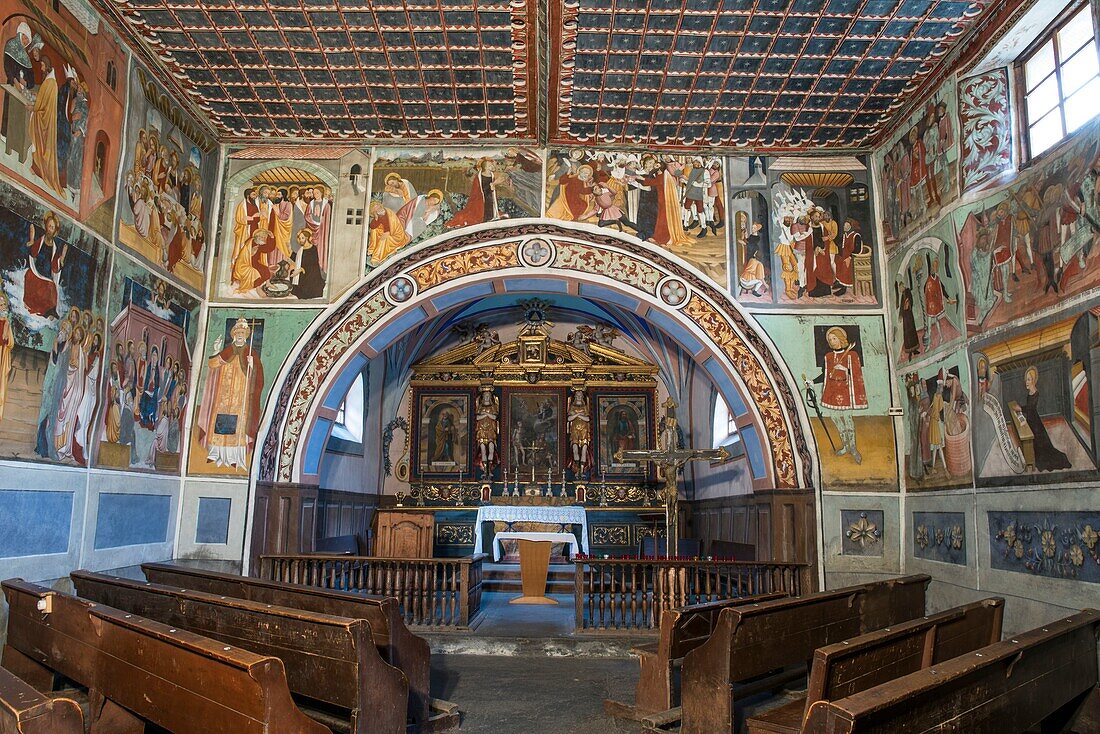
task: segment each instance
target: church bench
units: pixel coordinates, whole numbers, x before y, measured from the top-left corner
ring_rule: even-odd
[[[171,564],[146,563],[141,566],[148,581],[182,588],[318,613],[368,621],[376,647],[385,651],[382,658],[405,674],[409,686],[408,713],[411,720],[418,723],[426,722],[430,715],[430,648],[424,639],[412,633],[405,624],[395,599],[388,597],[381,597],[266,580]]]
[[[917,575],[743,607],[722,609],[713,632],[703,644],[685,655],[682,676],[682,734],[711,734],[734,731],[737,701],[801,676],[817,648],[924,615],[925,591],[930,579],[928,575]]]
[[[904,623],[820,648],[815,651],[806,695],[746,721],[748,734],[801,734],[805,714],[814,703],[839,699],[998,642],[1001,636],[1004,599],[991,598]]]
[[[783,591],[766,594],[701,603],[669,610],[661,615],[658,641],[634,647],[631,651],[639,657],[640,672],[634,706],[611,700],[605,701],[605,709],[614,716],[636,719],[648,714],[667,710],[679,704],[678,672],[684,656],[704,642],[710,635],[723,608],[748,605],[785,597]]]
[[[936,732],[965,732],[969,734],[1020,734],[1036,729],[1044,733],[1067,732],[1085,702],[1098,685],[1097,636],[1100,631],[1100,611],[1089,609],[1042,627],[837,700],[816,702],[809,709],[803,731],[809,734],[916,734]]]
[[[408,702],[408,684],[404,674],[384,661],[371,636],[370,624],[365,620],[334,616],[82,571],[70,573],[77,594],[83,598],[264,655],[269,655],[282,659],[291,692],[308,700],[305,705],[316,709],[316,701],[339,709],[339,719],[348,719],[350,733],[382,732],[400,734],[405,731]],[[302,708],[318,718],[313,710]]]
[[[710,555],[715,558],[731,559],[733,560],[751,562],[756,560],[756,547],[752,544],[721,540],[712,540],[710,546]]]
[[[2,582],[9,607],[8,632],[2,665],[42,692],[52,691],[57,674],[88,689],[90,731],[114,734],[141,734],[147,721],[174,734],[209,734],[216,731],[238,734],[328,734],[330,729],[304,715],[294,704],[280,659],[261,655],[17,579]]]
[[[13,673],[0,667],[0,734],[83,734],[84,728],[82,712],[75,700],[63,697],[48,698]]]

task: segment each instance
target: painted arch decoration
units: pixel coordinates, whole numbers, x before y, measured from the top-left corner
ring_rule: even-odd
[[[276,398],[268,406],[255,472],[259,482],[297,482],[314,473],[305,469],[306,454],[321,441],[315,427],[327,436],[321,409],[340,398],[338,385],[345,364],[382,352],[391,341],[430,314],[423,306],[468,286],[490,284],[507,276],[543,283],[574,280],[579,273],[590,277],[585,286],[650,305],[650,315],[662,329],[694,345],[693,353],[723,391],[732,390],[752,419],[756,431],[745,432],[755,441],[766,466],[753,468],[753,474],[780,488],[813,487],[814,463],[793,383],[766,337],[727,295],[693,269],[660,251],[588,228],[530,222],[510,223],[409,249],[402,257],[376,270],[325,314],[283,369]]]

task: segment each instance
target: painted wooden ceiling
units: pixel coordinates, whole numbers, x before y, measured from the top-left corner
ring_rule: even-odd
[[[541,18],[537,0],[101,0],[124,31],[141,37],[175,82],[206,114],[227,141],[294,139],[438,141],[487,140],[664,147],[857,148],[863,147],[993,3],[989,0],[552,0]]]

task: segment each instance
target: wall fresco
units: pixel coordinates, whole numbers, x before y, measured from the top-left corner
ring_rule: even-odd
[[[735,273],[732,291],[742,303],[811,306],[873,305],[877,303],[877,257],[872,229],[869,172],[860,157],[820,159],[755,156],[728,160],[730,196],[728,207],[733,236],[732,257]]]
[[[97,400],[104,350],[109,247],[54,210],[39,204],[6,183],[0,182],[0,383],[0,455],[13,458],[42,459],[86,466],[92,453]]]
[[[1094,122],[1055,156],[1033,167],[1012,186],[971,205],[958,208],[952,213],[963,273],[969,295],[966,314],[968,332],[973,334],[996,327],[1063,301],[1068,296],[1088,290],[1100,283],[1100,271],[1093,260],[1100,236],[1100,200],[1096,186],[1100,170],[1100,123]]]
[[[824,489],[896,490],[898,484],[893,422],[888,413],[891,404],[888,367],[882,318],[876,315],[864,317],[761,315],[757,319],[776,343],[793,375],[802,387],[802,399],[813,429],[821,462],[821,477]]]
[[[973,472],[970,385],[970,374],[965,353],[958,352],[915,370],[902,372],[898,380],[898,390],[903,400],[905,435],[903,446],[903,469],[908,490],[940,489],[973,485]]]
[[[1003,67],[961,80],[958,86],[958,103],[961,138],[961,175],[963,191],[977,190],[1013,169],[1012,109],[1009,88],[1008,69]]]
[[[979,485],[1029,484],[1095,479],[1100,453],[1100,433],[1094,419],[1100,409],[1095,386],[1096,372],[1100,365],[1096,301],[1089,308],[1051,317],[1005,336],[972,344],[970,350],[975,401],[973,412],[974,460]]]
[[[151,76],[146,68],[135,62],[128,81],[130,102],[127,118],[127,145],[122,165],[117,243],[196,292],[204,288],[207,248],[217,163],[216,145]]]
[[[992,568],[1050,578],[1067,579],[1100,584],[1100,547],[1097,542],[1100,531],[1100,513],[1095,511],[1073,512],[1033,512],[989,511],[990,560]]]
[[[912,517],[913,537],[913,554],[915,558],[965,566],[967,562],[966,530],[967,526],[965,513],[937,512],[914,512]]]
[[[304,152],[310,160],[285,159],[288,149],[256,147],[231,153],[226,168],[225,200],[221,255],[214,292],[216,298],[312,300],[323,298],[330,287],[345,287],[357,274],[357,267],[331,267],[335,263],[359,263],[366,212],[366,172],[370,160],[366,152],[355,148],[326,147]]]
[[[966,335],[965,312],[967,295],[960,265],[959,252],[954,243],[954,234],[949,222],[940,222],[890,258],[890,268],[892,281],[890,311],[893,322],[892,336],[894,357],[899,367],[960,345]]]
[[[121,150],[121,132],[127,94],[128,52],[119,40],[86,0],[50,3],[3,0],[0,4],[0,37],[4,45],[3,111],[0,132],[5,144],[0,151],[0,166],[67,215],[79,220],[109,240],[114,224],[114,203]]]
[[[125,257],[117,255],[112,273],[105,374],[99,391],[103,409],[99,423],[97,465],[110,468],[147,470],[178,474],[180,469],[181,441],[188,404],[193,354],[197,339],[199,300]]]
[[[198,401],[190,434],[187,474],[195,475],[246,476],[250,465],[260,418],[276,376],[295,342],[308,328],[319,312],[313,309],[242,309],[216,308],[210,310],[197,396]]]
[[[411,149],[378,149],[375,153],[369,210],[367,266],[373,268],[402,248],[460,228],[503,219],[538,216],[541,212],[543,160],[541,150],[514,147],[505,149],[481,148],[437,148],[430,151]]]
[[[722,159],[710,156],[679,155],[642,151],[604,151],[589,149],[552,150],[548,152],[546,172],[546,216],[552,219],[590,224],[627,234],[662,247],[697,267],[721,286],[728,287],[726,230],[727,226],[725,184]]]
[[[937,217],[942,209],[958,197],[959,136],[956,119],[956,95],[953,81],[949,81],[920,109],[891,138],[876,154],[875,158],[880,170],[883,189],[883,223],[888,247],[905,240]]]

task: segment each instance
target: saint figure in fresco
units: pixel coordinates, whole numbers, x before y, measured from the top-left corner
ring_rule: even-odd
[[[398,214],[385,207],[379,202],[375,201],[369,205],[368,240],[368,255],[372,263],[378,264],[410,242],[410,237],[402,224]]]
[[[954,305],[958,301],[949,295],[938,274],[939,266],[939,258],[929,258],[925,256],[929,272],[924,288],[925,328],[925,342],[929,347],[943,343],[944,339],[941,321],[947,317],[946,304]],[[932,343],[932,332],[934,326],[938,337],[936,342]]]
[[[58,71],[54,66],[49,56],[43,56],[39,62],[43,78],[37,90],[30,120],[30,135],[33,148],[31,161],[32,171],[60,196],[63,192],[58,167],[58,114],[59,86],[57,78]]]
[[[1035,469],[1039,471],[1054,471],[1073,468],[1066,454],[1054,446],[1039,411],[1039,369],[1033,365],[1025,369],[1024,382],[1027,395],[1025,403],[1020,409],[1021,413],[1020,417],[1026,422],[1034,437]]]
[[[834,326],[827,330],[825,337],[829,350],[824,353],[822,373],[812,382],[822,385],[820,405],[829,411],[840,435],[841,446],[834,452],[838,455],[850,455],[857,464],[862,463],[862,456],[857,447],[852,411],[867,409],[868,404],[860,357],[849,340],[847,333],[842,327]]]
[[[31,314],[47,318],[57,318],[60,293],[60,277],[68,249],[67,244],[56,241],[60,226],[60,219],[52,212],[47,212],[42,219],[43,232],[39,235],[33,223],[30,227],[27,245],[29,251],[23,286],[23,304]]]
[[[494,170],[495,165],[493,159],[483,158],[476,165],[471,181],[468,199],[466,204],[447,224],[447,228],[454,228],[492,221],[501,217],[498,207],[496,188],[496,180]]]
[[[219,336],[214,343],[215,353],[207,362],[209,372],[196,423],[199,444],[207,451],[207,460],[219,467],[226,466],[244,469],[248,468],[251,451],[255,443],[260,416],[260,396],[264,379],[262,362],[259,354],[252,346],[251,340],[253,329],[244,317],[237,320],[230,332],[232,343],[223,347],[223,339]]]
[[[442,213],[441,205],[444,197],[443,192],[439,189],[432,189],[426,194],[419,195],[404,206],[397,214],[404,227],[410,241],[416,240],[425,230],[439,219]]]

